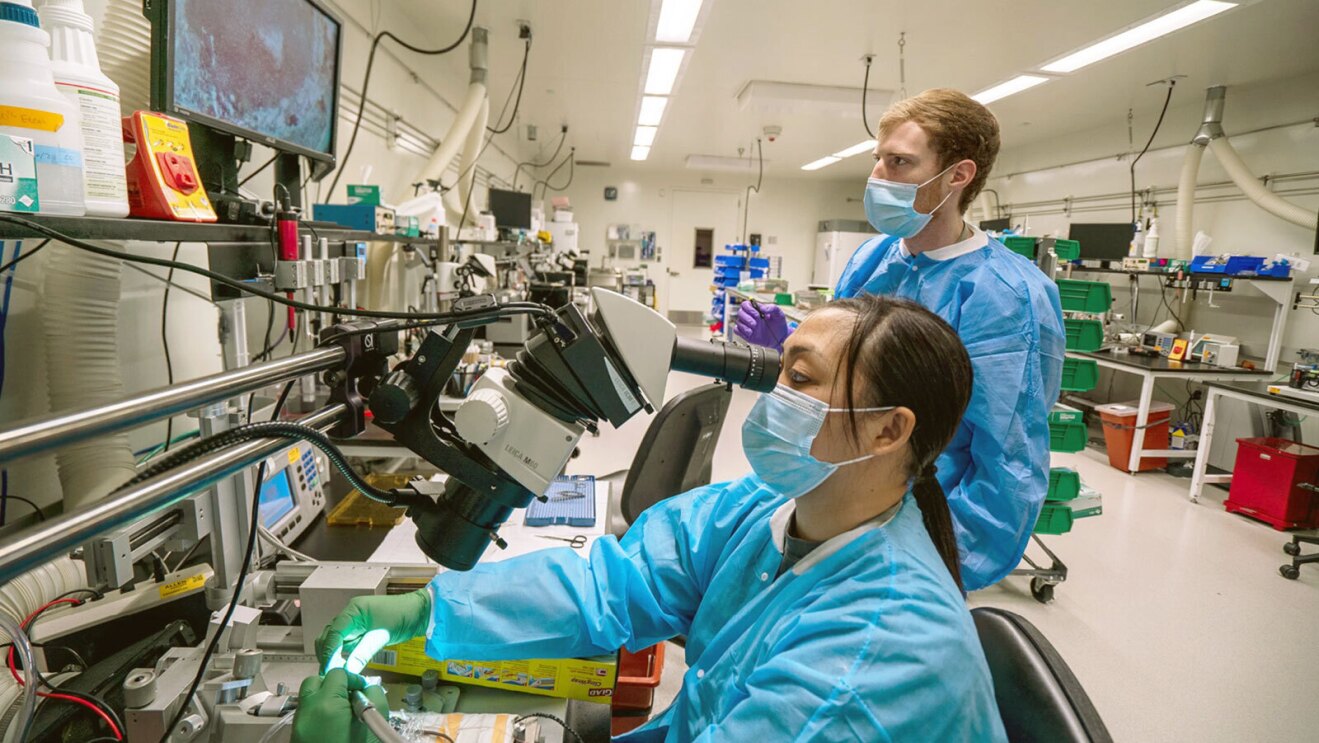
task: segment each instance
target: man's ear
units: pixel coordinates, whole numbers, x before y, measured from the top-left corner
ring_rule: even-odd
[[[959,188],[966,188],[974,179],[978,171],[976,164],[973,160],[965,159],[956,164],[950,172],[952,178],[949,183],[950,187]]]
[[[868,432],[870,436],[868,449],[871,454],[877,457],[889,456],[905,449],[916,425],[916,417],[910,409],[905,407],[898,407],[891,411],[877,416],[878,420],[874,422]]]

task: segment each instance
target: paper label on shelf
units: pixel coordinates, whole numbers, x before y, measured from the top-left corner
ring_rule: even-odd
[[[172,597],[202,589],[205,585],[206,581],[206,573],[200,573],[196,575],[162,584],[159,588],[160,599],[168,599]]]
[[[59,131],[64,122],[64,117],[59,113],[15,106],[0,106],[0,126],[7,126],[53,132]]]

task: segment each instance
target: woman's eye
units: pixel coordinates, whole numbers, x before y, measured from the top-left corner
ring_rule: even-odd
[[[809,382],[809,378],[799,372],[794,370],[789,372],[788,377],[794,384],[804,384]]]

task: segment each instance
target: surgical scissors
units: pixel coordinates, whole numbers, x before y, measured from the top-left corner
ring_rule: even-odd
[[[541,538],[567,542],[574,549],[580,549],[586,545],[587,539],[584,535],[577,535],[570,538],[557,536],[543,535],[536,535]]]

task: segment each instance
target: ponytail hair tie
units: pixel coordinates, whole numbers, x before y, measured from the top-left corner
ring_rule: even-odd
[[[921,481],[937,481],[937,469],[934,463],[930,463],[921,469],[917,479]]]

